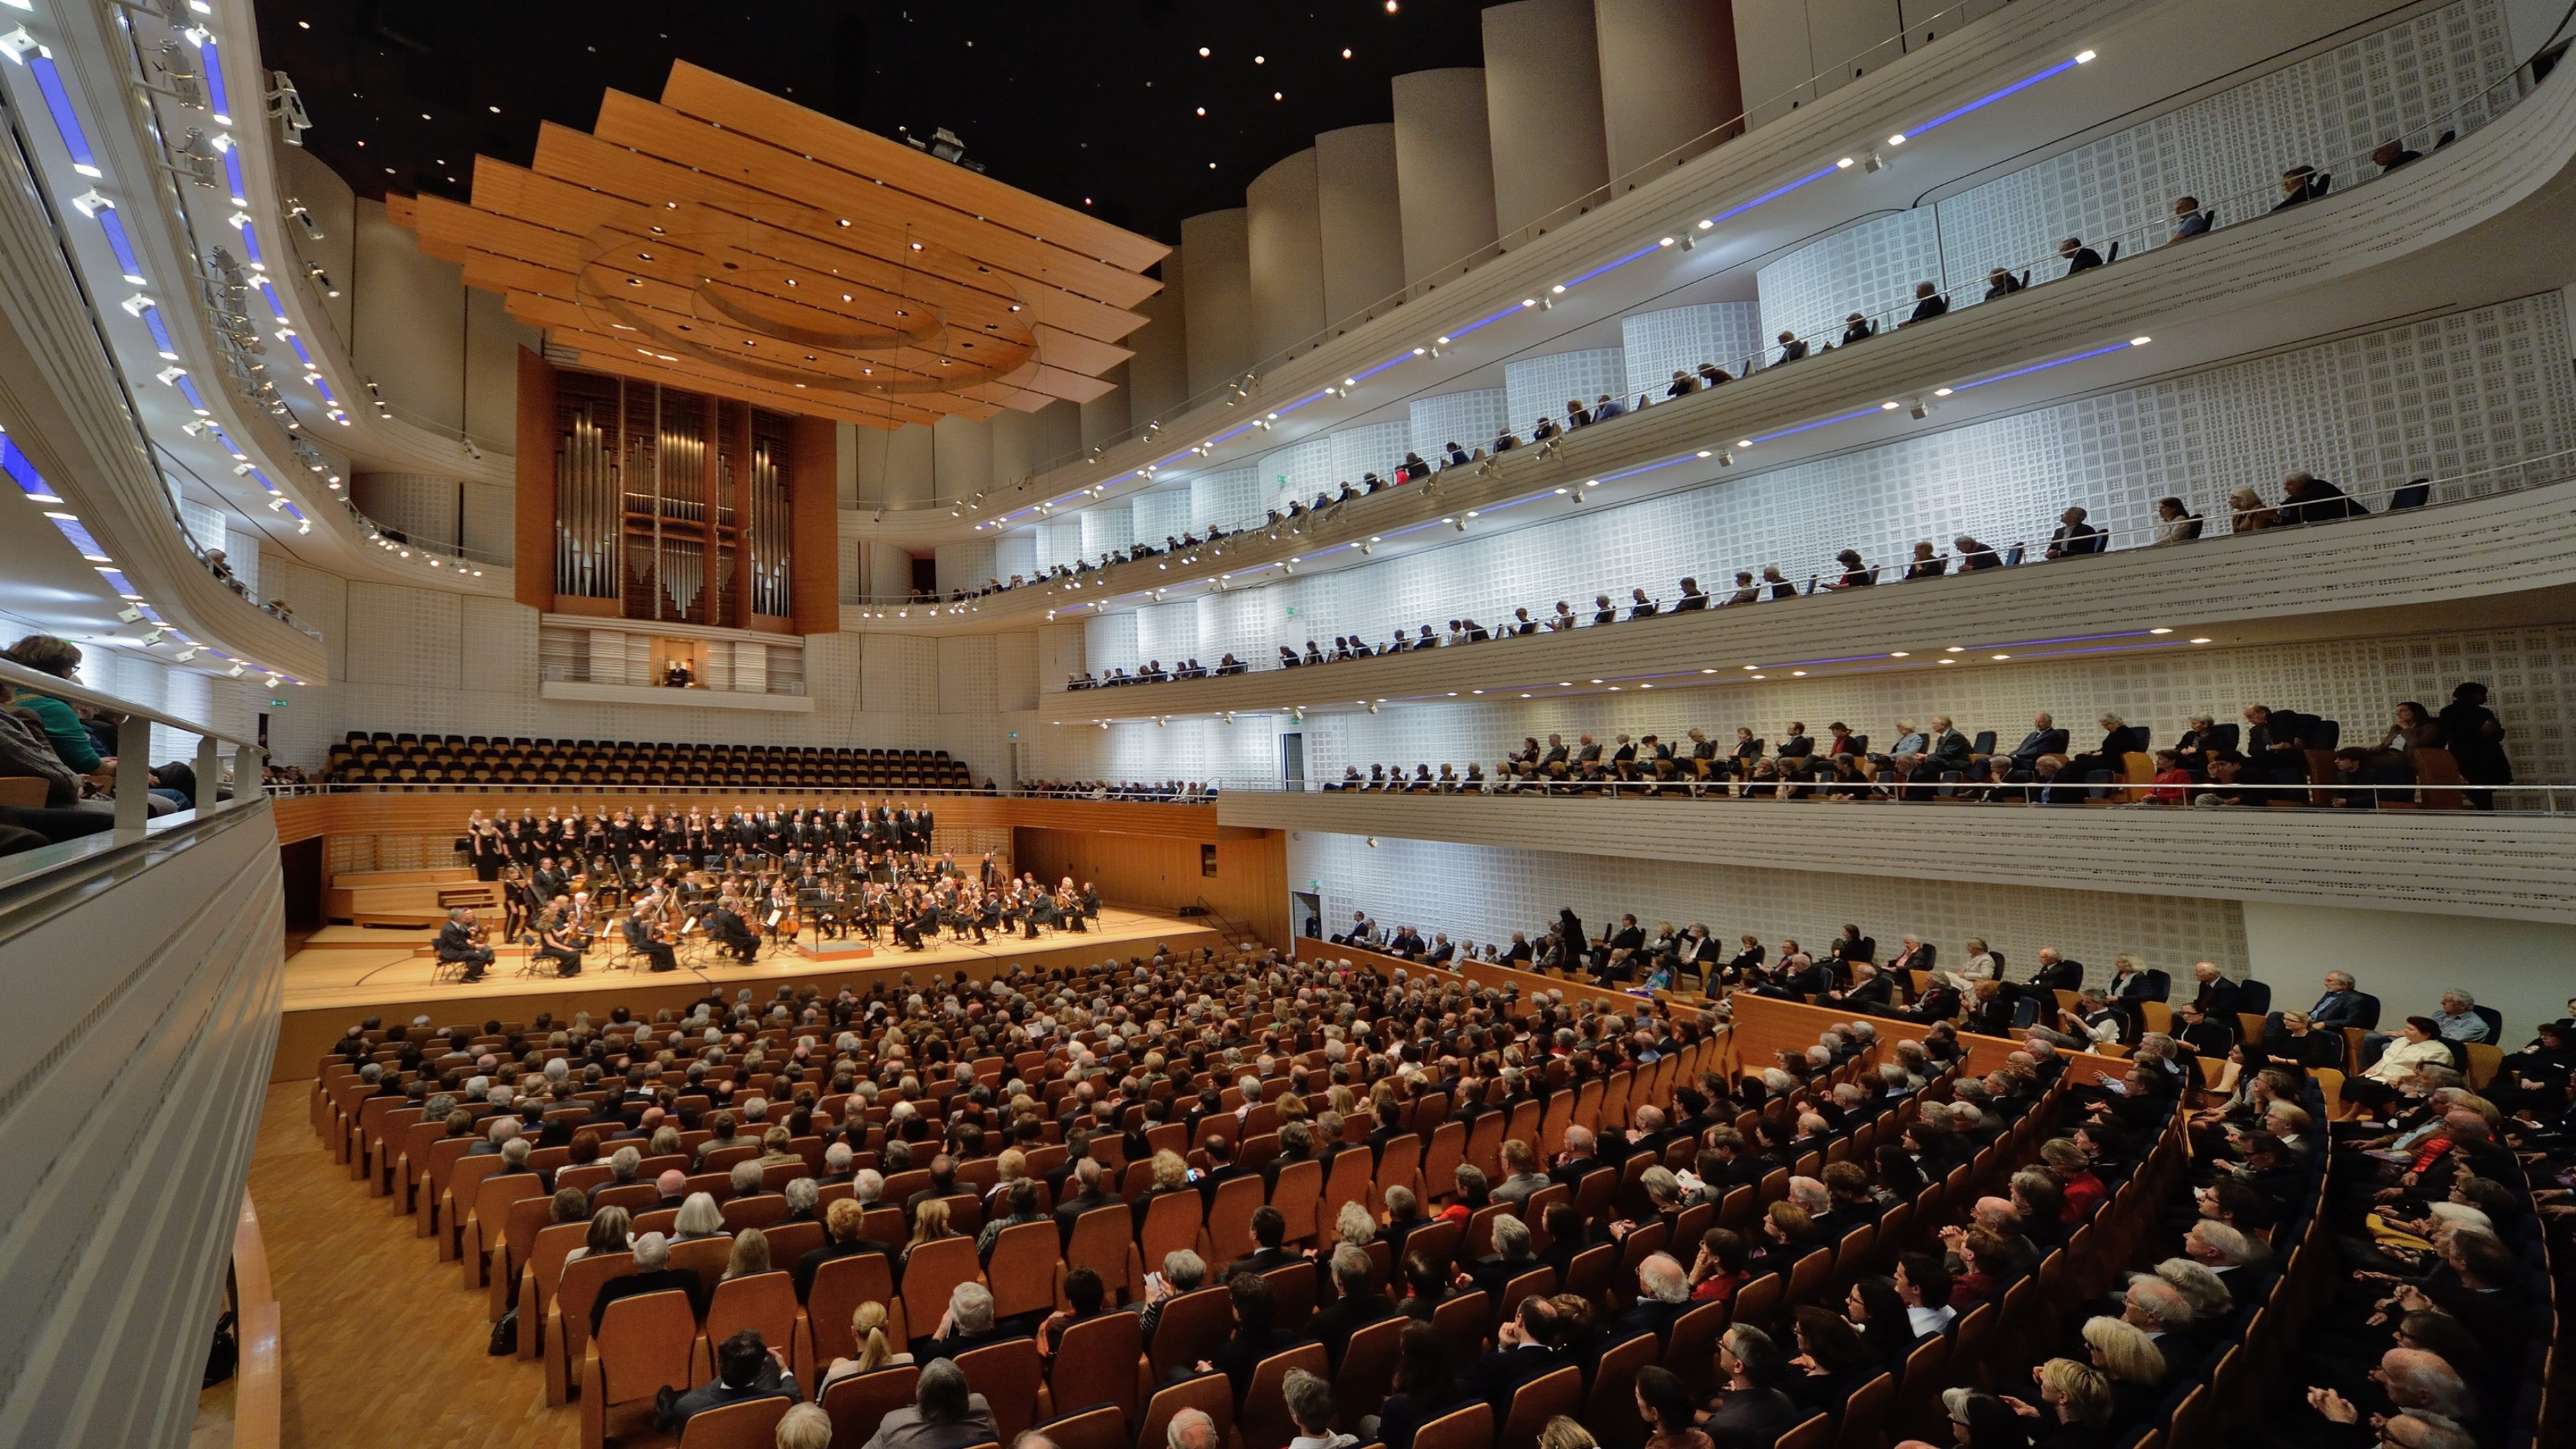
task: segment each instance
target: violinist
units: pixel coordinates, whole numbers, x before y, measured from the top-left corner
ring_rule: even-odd
[[[555,903],[547,907],[538,920],[538,943],[533,955],[557,962],[557,976],[561,978],[581,975],[581,943],[568,924],[566,918],[569,902],[558,896]]]
[[[630,949],[651,960],[650,970],[656,973],[673,972],[679,969],[674,948],[662,939],[653,916],[640,901],[622,925]]]
[[[492,964],[495,954],[484,942],[484,930],[476,921],[472,908],[458,907],[450,910],[437,938],[436,949],[440,962],[458,964],[463,967],[462,981],[468,984],[479,982]]]
[[[760,946],[759,939],[744,920],[734,898],[729,895],[721,899],[705,919],[704,927],[709,938],[719,948],[747,964],[756,959]]]

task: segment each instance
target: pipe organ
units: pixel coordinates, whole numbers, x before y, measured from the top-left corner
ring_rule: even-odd
[[[837,619],[801,619],[799,597],[835,599],[836,563],[837,506],[831,424],[656,383],[539,365],[549,399],[529,398],[531,378],[523,376],[522,430],[543,421],[550,434],[535,448],[522,436],[522,538],[535,526],[550,533],[552,574],[539,607],[555,612],[772,632],[836,628]],[[547,479],[528,477],[530,461],[548,469]]]

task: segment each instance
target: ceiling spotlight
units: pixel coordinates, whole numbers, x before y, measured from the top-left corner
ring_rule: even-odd
[[[1918,400],[1911,404],[1909,412],[1912,419],[1921,420],[1926,418],[1930,410],[1929,405]]]
[[[1861,168],[1868,173],[1875,173],[1886,168],[1888,164],[1876,149],[1864,154],[1861,160]]]
[[[191,647],[179,652],[175,657],[177,662],[185,663],[193,660],[199,652],[197,648]]]

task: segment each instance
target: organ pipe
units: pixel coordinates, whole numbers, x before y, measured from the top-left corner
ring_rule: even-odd
[[[790,614],[788,567],[788,510],[784,480],[771,445],[764,441],[755,446],[752,456],[752,519],[750,535],[754,613],[781,617]]]

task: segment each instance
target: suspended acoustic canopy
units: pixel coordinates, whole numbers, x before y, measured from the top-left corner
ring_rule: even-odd
[[[462,264],[466,284],[503,295],[510,314],[546,333],[549,356],[581,368],[701,390],[768,408],[885,428],[1097,399],[1113,386],[1100,377],[1132,354],[1117,343],[1147,319],[1131,309],[1162,285],[1144,274],[1169,247],[685,62],[675,63],[659,103],[609,90],[593,132],[543,126],[531,168],[476,157],[470,205],[434,197],[388,198],[388,216],[416,228],[423,253]]]

